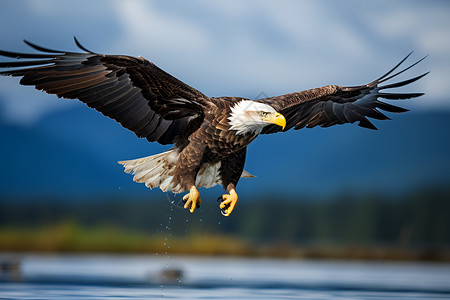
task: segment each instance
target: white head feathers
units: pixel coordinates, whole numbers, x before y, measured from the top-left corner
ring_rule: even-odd
[[[269,105],[249,100],[242,100],[234,105],[231,109],[231,113],[229,118],[230,130],[236,130],[238,134],[246,134],[248,133],[259,134],[265,126],[270,124],[262,119],[261,114],[267,113],[272,114],[277,113],[275,109]]]

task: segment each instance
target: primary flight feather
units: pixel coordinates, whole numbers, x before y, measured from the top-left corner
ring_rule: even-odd
[[[41,52],[36,54],[20,53],[0,50],[0,55],[20,59],[28,59],[0,63],[1,75],[19,76],[21,85],[33,85],[36,89],[65,98],[78,99],[105,115],[115,120],[138,136],[152,142],[175,145],[169,150],[159,154],[138,159],[118,162],[125,167],[125,172],[134,174],[134,181],[143,183],[150,188],[160,187],[164,191],[180,192],[189,191],[183,198],[184,206],[192,212],[200,206],[200,196],[197,188],[222,184],[227,193],[221,196],[220,208],[225,216],[230,215],[238,200],[236,185],[241,177],[252,177],[244,168],[247,145],[259,135],[317,126],[326,127],[338,124],[355,123],[366,128],[377,129],[367,118],[382,120],[389,118],[378,110],[393,112],[405,112],[405,109],[380,101],[380,98],[389,100],[415,98],[423,93],[394,93],[382,91],[407,85],[423,77],[427,73],[402,81],[389,84],[384,83],[410,69],[423,59],[395,73],[411,53],[383,76],[365,85],[348,87],[332,85],[255,101],[239,97],[209,97],[172,76],[144,58],[121,55],[104,55],[89,51],[75,39],[76,44],[85,53],[78,53],[48,49],[26,41],[29,46]]]

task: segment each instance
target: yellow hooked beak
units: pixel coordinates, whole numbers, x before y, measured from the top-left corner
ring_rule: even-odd
[[[283,131],[286,125],[286,121],[285,117],[281,114],[279,113],[275,113],[272,117],[267,120],[269,122],[280,126],[280,128],[281,126]]]

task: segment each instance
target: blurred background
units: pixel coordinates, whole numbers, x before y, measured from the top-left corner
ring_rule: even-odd
[[[73,100],[64,100],[19,85],[16,78],[0,78],[0,158],[0,252],[87,253],[119,253],[217,255],[260,257],[450,261],[450,98],[450,1],[213,1],[114,1],[0,0],[0,49],[22,52],[32,51],[23,43],[23,39],[51,48],[74,51],[73,35],[87,48],[99,53],[143,56],[174,76],[210,96],[240,96],[253,99],[284,94],[329,84],[356,85],[367,83],[385,72],[414,49],[410,63],[429,54],[427,59],[399,78],[405,79],[430,71],[428,76],[405,88],[411,92],[426,92],[425,97],[393,103],[412,111],[401,115],[389,114],[393,121],[373,121],[380,130],[372,131],[353,125],[308,129],[260,138],[249,146],[246,170],[258,177],[241,180],[238,189],[241,200],[232,215],[226,218],[221,215],[216,200],[222,193],[221,186],[202,191],[202,208],[192,214],[180,208],[180,195],[165,194],[133,182],[116,161],[147,156],[164,151],[167,147],[141,140],[113,121]]]

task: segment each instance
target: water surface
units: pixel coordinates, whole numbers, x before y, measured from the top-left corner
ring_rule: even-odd
[[[156,256],[102,256],[96,255],[50,256],[25,255],[20,258],[20,271],[2,272],[0,284],[0,299],[158,299],[162,298],[179,299],[418,299],[450,299],[450,264],[398,263],[280,260],[221,258],[205,258]],[[2,260],[11,260],[12,255],[1,255]]]

